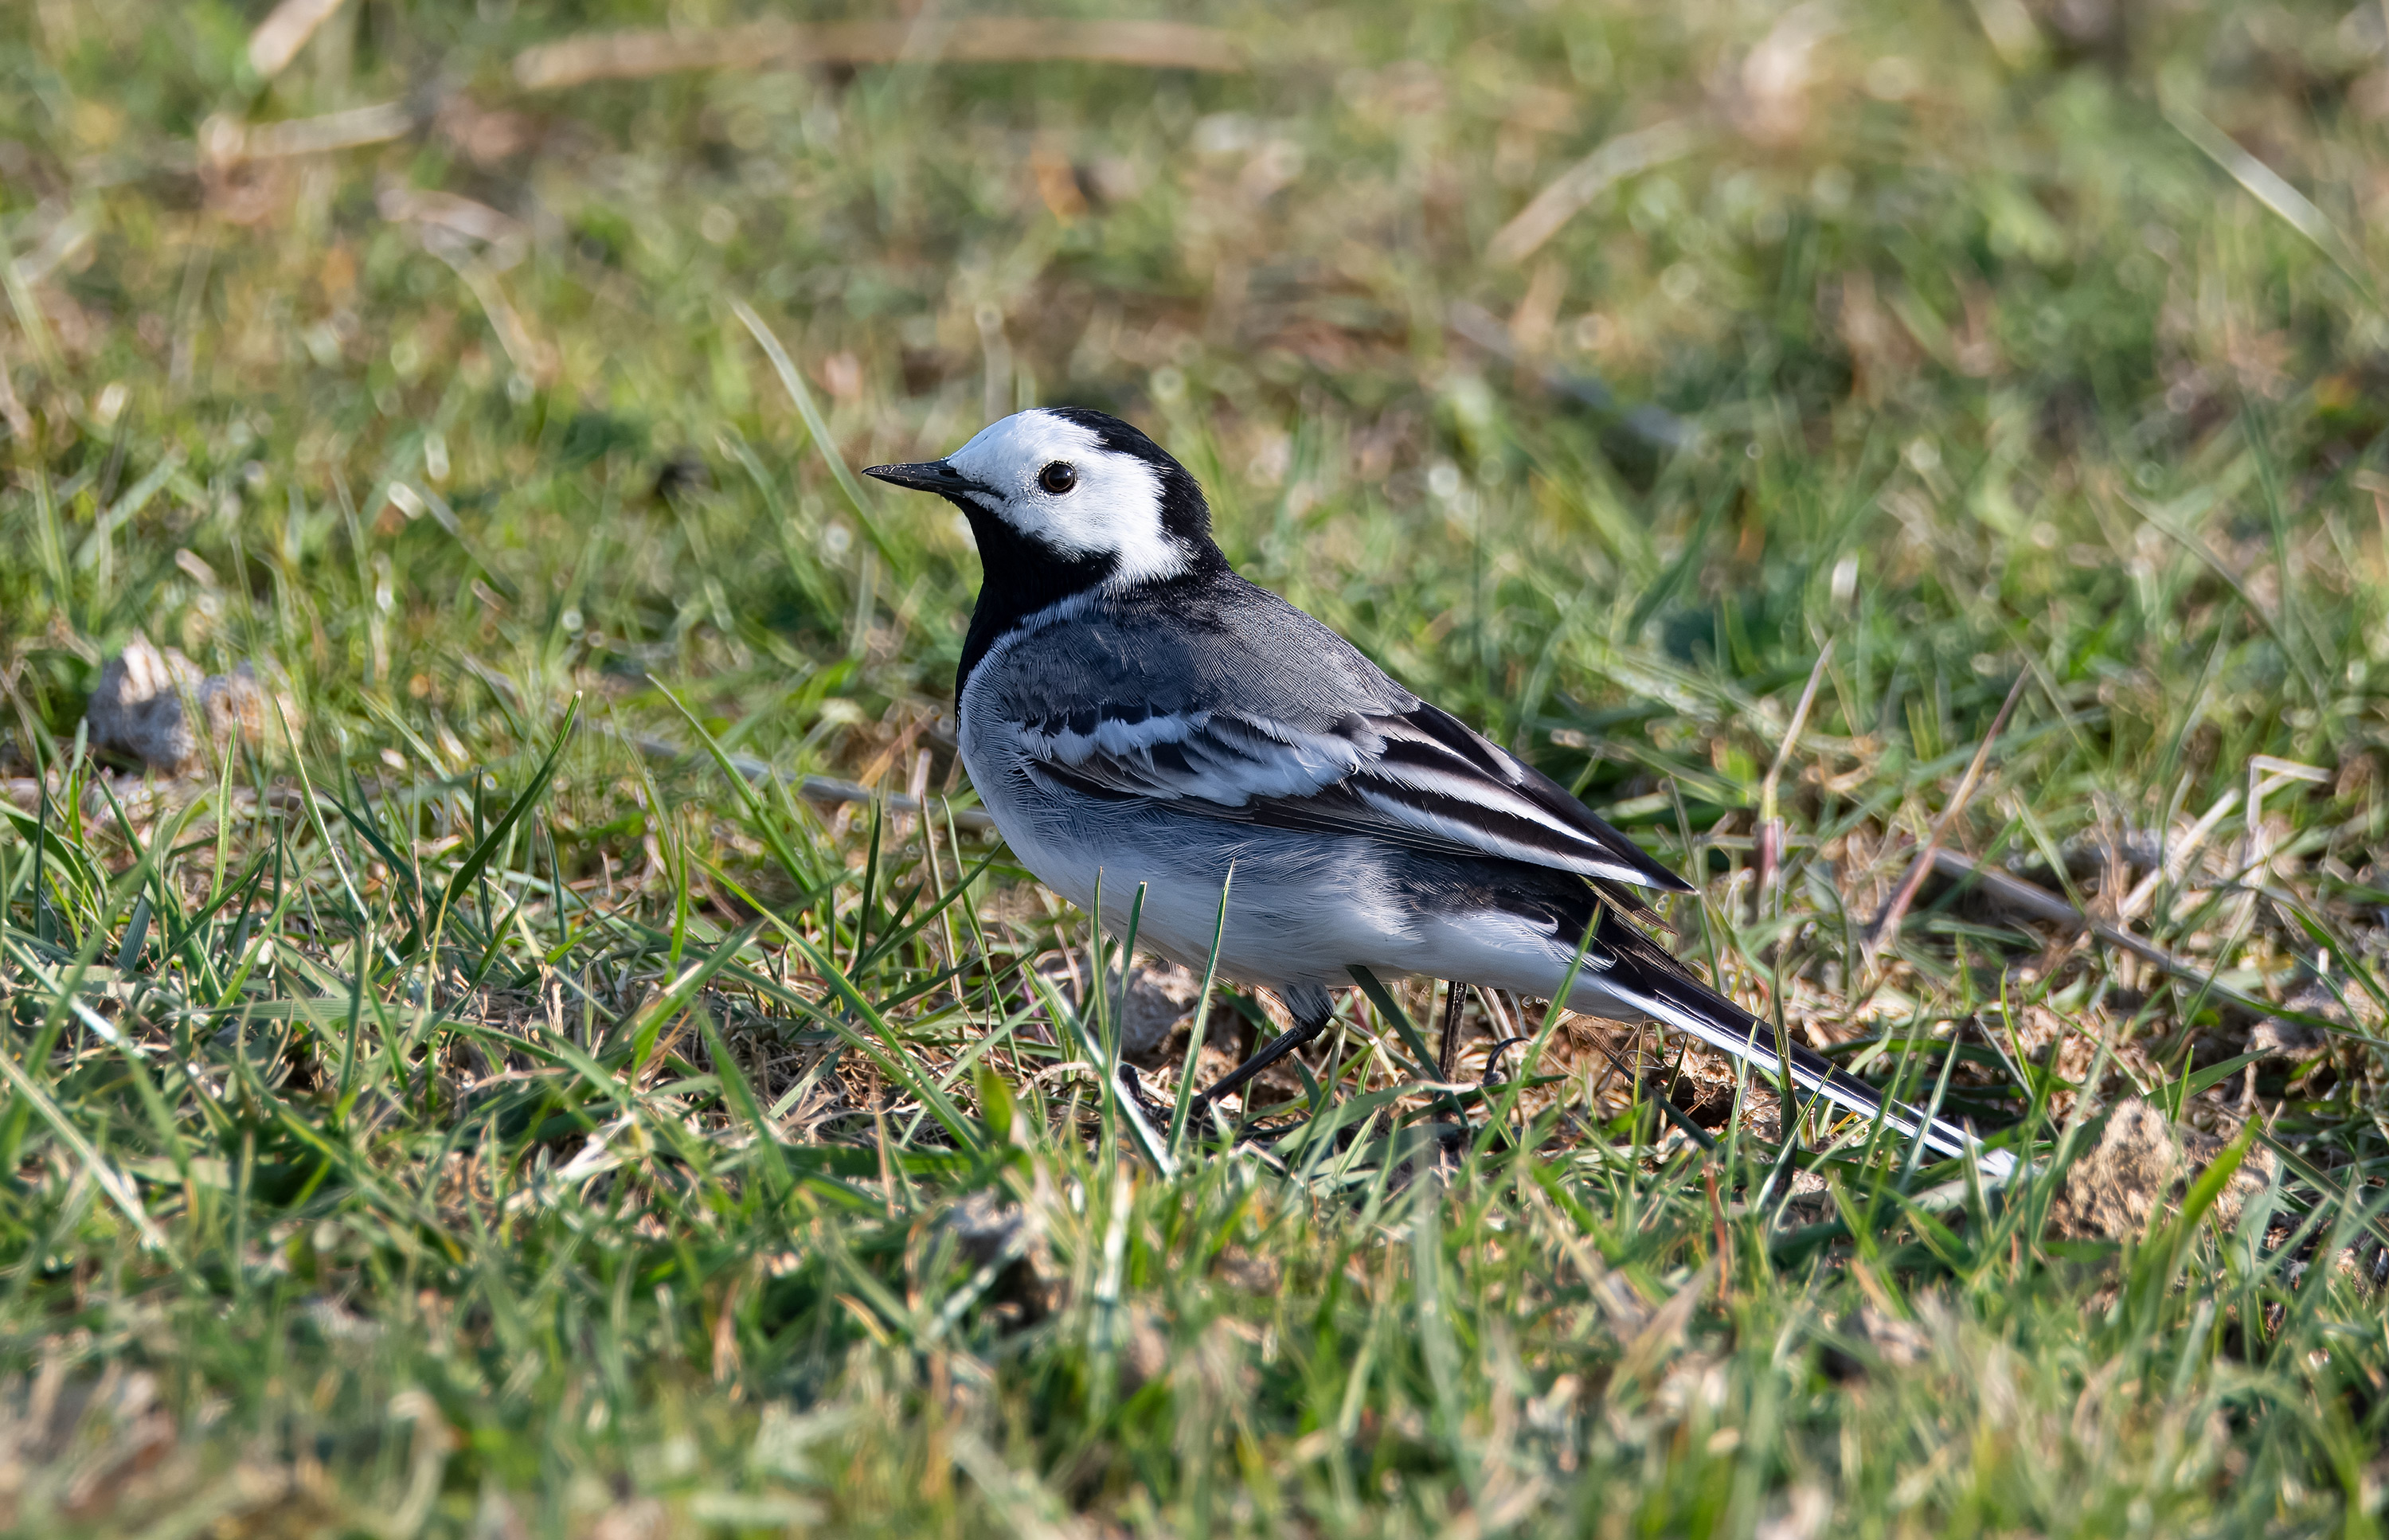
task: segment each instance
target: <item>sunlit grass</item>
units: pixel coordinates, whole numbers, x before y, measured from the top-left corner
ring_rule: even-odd
[[[1207,11],[1252,62],[1224,73],[1054,61],[687,74],[528,92],[508,72],[517,49],[605,28],[745,20],[718,6],[358,6],[267,82],[246,60],[262,7],[105,3],[0,19],[6,485],[0,491],[0,1512],[22,1534],[1498,1533],[2371,1533],[2383,1504],[2382,1139],[2389,603],[2379,209],[2389,32],[2370,8],[1356,6]],[[1332,1110],[1273,1139],[1148,1126],[1097,1076],[1127,1018],[1096,939],[977,828],[949,714],[977,562],[944,512],[857,485],[844,466],[948,451],[996,412],[1071,400],[1134,417],[1203,477],[1231,556],[1705,881],[1668,915],[1689,958],[1797,1037],[2036,1159],[2004,1191],[1630,1029],[1472,999],[1458,1094],[1421,1087],[1443,998],[1423,983],[1350,999],[1317,1054],[1255,1100]],[[168,781],[92,754],[77,732],[100,668],[138,630],[212,672],[252,662],[274,697],[262,733]],[[1936,878],[1874,957],[1865,940],[2019,679],[2016,709],[1944,842],[2129,934],[2127,951]],[[2135,1096],[2181,1128],[2204,1163],[2136,1195],[2068,1181]],[[1524,250],[1520,210],[1625,134],[1641,157]],[[1268,1013],[1222,989],[1202,1018],[1210,1068]],[[390,103],[366,144],[248,159]],[[1760,788],[1779,757],[1783,861],[1761,886]],[[879,801],[808,801],[806,776],[861,782]],[[1146,1080],[1169,1105],[1185,1025]]]

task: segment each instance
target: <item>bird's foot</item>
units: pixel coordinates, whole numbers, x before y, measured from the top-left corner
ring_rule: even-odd
[[[1321,1035],[1330,1018],[1326,1012],[1309,1020],[1298,1020],[1293,1027],[1274,1038],[1235,1068],[1191,1099],[1190,1120],[1207,1118],[1212,1106],[1224,1096],[1240,1091],[1265,1070]]]

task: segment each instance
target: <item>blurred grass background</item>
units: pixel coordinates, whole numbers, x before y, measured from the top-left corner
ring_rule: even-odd
[[[2389,1361],[2378,1295],[2389,712],[2389,317],[2382,308],[2389,32],[2383,7],[2114,1],[1203,6],[1157,29],[1084,6],[1024,32],[975,6],[779,14],[718,4],[33,2],[0,17],[0,748],[18,815],[0,833],[10,1101],[0,1118],[0,1512],[23,1534],[1421,1533],[2374,1533]],[[1139,421],[1204,478],[1230,556],[1710,883],[1673,915],[1694,957],[1758,1009],[2051,1163],[2008,1196],[1931,1189],[1905,1153],[1782,1116],[1767,1089],[1671,1132],[1659,1092],[1699,1111],[1731,1075],[1591,1023],[1561,1023],[1506,1141],[1429,1180],[1404,1135],[1431,1112],[1380,1012],[1359,1000],[1316,1074],[1356,1107],[1351,1144],[1141,1152],[1082,1066],[1116,1007],[1039,997],[1022,974],[1089,937],[962,825],[794,795],[806,774],[971,802],[951,750],[952,675],[977,570],[965,530],[940,507],[854,486],[843,466],[944,453],[994,415],[1037,401],[1095,404]],[[85,752],[77,731],[104,664],[138,631],[214,673],[251,664],[282,710],[177,781]],[[2241,1172],[2067,1230],[2066,1175],[2135,1096]],[[1872,962],[1859,937],[1931,831],[2145,941],[2136,954],[1936,881]],[[1472,1002],[1468,1078],[1539,1006]],[[1763,893],[1753,846],[1778,756],[1789,854]],[[2012,687],[2018,706],[1963,808],[1956,787]]]

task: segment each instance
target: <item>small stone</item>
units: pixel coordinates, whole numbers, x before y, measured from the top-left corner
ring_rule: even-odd
[[[2270,1058],[2295,1062],[2312,1057],[2324,1044],[2319,1034],[2299,1024],[2274,1017],[2268,1017],[2259,1021],[2250,1032],[2247,1041],[2248,1050]]]
[[[1130,971],[1126,991],[1121,991],[1117,973],[1108,977],[1109,1005],[1119,1012],[1118,1025],[1122,1059],[1141,1068],[1155,1068],[1178,1026],[1192,1014],[1200,992],[1200,973],[1154,957],[1139,957]],[[1089,1010],[1080,998],[1082,958],[1057,952],[1041,961],[1037,970],[1061,986],[1059,992],[1082,1012]]]
[[[223,745],[236,738],[261,743],[263,734],[264,694],[253,667],[246,662],[232,674],[206,675],[176,648],[160,649],[137,630],[121,654],[108,661],[85,710],[92,745],[137,760],[144,768],[172,775],[198,770]],[[185,703],[199,714],[196,727]]]
[[[1120,1027],[1122,1055],[1132,1063],[1145,1063],[1157,1058],[1179,1025],[1192,1014],[1200,992],[1201,975],[1193,970],[1155,959],[1143,959],[1131,975]]]
[[[1926,1330],[1915,1323],[1891,1317],[1869,1304],[1842,1317],[1836,1331],[1849,1345],[1829,1343],[1820,1364],[1829,1377],[1843,1384],[1864,1380],[1878,1369],[1907,1370],[1925,1359],[1932,1342]]]
[[[1044,1228],[1033,1209],[981,1190],[949,1207],[942,1222],[952,1235],[960,1256],[973,1266],[996,1266],[999,1270],[986,1297],[988,1305],[1015,1325],[1027,1325],[1042,1318],[1060,1305],[1064,1281],[1044,1234]]]
[[[1148,1310],[1133,1310],[1120,1350],[1119,1367],[1124,1389],[1131,1392],[1147,1383],[1163,1379],[1171,1369],[1169,1343],[1157,1317]]]

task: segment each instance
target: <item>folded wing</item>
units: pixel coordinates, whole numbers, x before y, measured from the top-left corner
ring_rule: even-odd
[[[1603,885],[1671,892],[1691,891],[1686,885],[1549,779],[1434,706],[1419,703],[1403,711],[1354,709],[1322,725],[1296,724],[1220,708],[1148,715],[1140,707],[1087,708],[1026,725],[1022,737],[1034,773],[1093,795],[1173,802],[1190,813],[1274,828],[1364,836],[1418,850],[1504,859],[1579,873]]]

